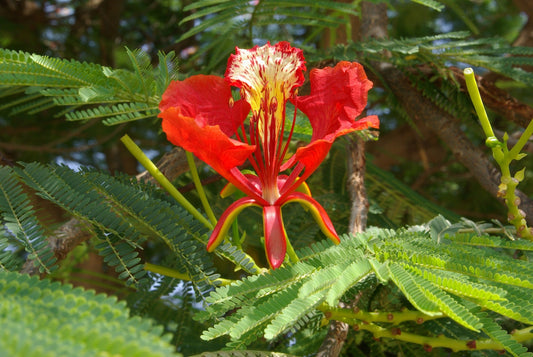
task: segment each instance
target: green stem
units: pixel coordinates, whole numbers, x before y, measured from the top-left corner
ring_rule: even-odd
[[[465,68],[464,73],[467,89],[472,101],[481,125],[487,138],[495,136],[483,104],[479,91],[475,78],[474,71],[470,68]]]
[[[384,322],[396,324],[406,321],[414,321],[418,323],[421,323],[425,321],[446,317],[446,315],[442,313],[437,313],[433,315],[429,315],[415,310],[408,310],[393,312],[369,312],[356,309],[351,309],[332,307],[326,304],[324,304],[318,307],[319,310],[323,311],[327,319],[341,321],[350,324],[355,324],[361,322]]]
[[[188,275],[167,267],[160,266],[149,263],[144,263],[144,269],[151,272],[178,279],[188,281],[193,281]],[[218,283],[218,285],[228,285],[234,281],[232,280],[220,278],[214,280],[214,284]]]
[[[194,217],[209,229],[213,229],[214,225],[208,220],[190,203],[160,171],[156,166],[131,139],[128,135],[124,135],[121,140],[128,150],[167,192]]]
[[[234,245],[240,249],[241,251],[242,249],[242,242],[241,238],[239,234],[238,223],[238,217],[235,217],[235,218],[232,224],[232,235],[231,237],[233,245]]]
[[[467,67],[464,71],[465,80],[467,88],[482,127],[487,138],[486,144],[492,149],[493,156],[501,171],[501,183],[499,186],[498,197],[503,197],[508,210],[508,220],[516,228],[518,236],[529,240],[533,240],[533,232],[528,228],[524,213],[519,209],[520,199],[516,195],[515,189],[522,178],[519,177],[520,172],[516,173],[514,178],[511,176],[510,165],[512,161],[521,159],[520,152],[527,142],[533,133],[533,120],[530,122],[518,141],[510,151],[507,147],[507,133],[503,139],[503,143],[498,140],[495,136],[480,96],[473,70]]]
[[[293,263],[295,263],[299,262],[299,258],[296,253],[289,240],[287,236],[286,239],[287,249],[287,253],[290,259]]]
[[[509,152],[509,156],[513,158],[517,157],[517,156],[533,134],[533,120],[531,120],[528,125],[524,131],[521,135],[519,139],[513,147]]]
[[[200,200],[209,219],[213,225],[216,225],[217,220],[212,210],[208,200],[204,189],[199,177],[198,172],[196,165],[194,161],[194,157],[192,153],[186,150],[186,155],[190,170],[191,175],[196,189],[198,193]]]
[[[317,308],[324,313],[326,319],[340,321],[347,323],[356,331],[365,330],[371,332],[375,338],[390,338],[402,341],[424,345],[425,349],[429,349],[440,347],[452,349],[454,352],[470,350],[482,350],[486,349],[495,350],[503,350],[504,348],[499,342],[491,339],[474,340],[468,341],[446,337],[441,335],[435,337],[429,336],[419,335],[401,330],[397,325],[402,322],[407,321],[413,321],[419,324],[429,320],[442,318],[447,316],[441,313],[433,315],[428,315],[419,311],[411,310],[407,310],[395,312],[369,312],[365,311],[332,307],[326,304],[322,304]],[[533,329],[532,326],[513,332],[513,339],[520,342],[529,340],[533,338]],[[390,323],[390,326],[380,326],[375,324],[375,322],[384,323]]]

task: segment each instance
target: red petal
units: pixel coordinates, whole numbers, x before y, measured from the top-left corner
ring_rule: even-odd
[[[246,118],[250,109],[248,103],[242,100],[233,102],[231,87],[227,84],[223,78],[211,75],[196,75],[188,78],[183,81],[173,81],[168,87],[163,95],[159,107],[162,112],[172,107],[180,108],[183,116],[194,118],[199,127],[218,125],[223,133],[231,137]]]
[[[229,181],[244,192],[251,195],[260,196],[260,192],[247,183],[243,176],[238,174],[234,169],[245,161],[255,149],[255,147],[230,138],[245,119],[249,111],[249,105],[243,100],[233,102],[230,86],[222,78],[214,76],[196,75],[182,81],[175,81],[171,83],[163,95],[160,105],[163,131],[167,134],[168,141],[193,153]]]
[[[283,263],[286,252],[286,240],[287,238],[285,229],[283,224],[281,210],[281,206],[264,206],[263,209],[264,236],[265,240],[265,247],[267,258],[271,267],[274,269],[278,268]]]
[[[313,139],[323,139],[340,131],[342,135],[350,131],[362,129],[355,123],[355,118],[361,114],[367,104],[367,93],[372,87],[372,82],[368,80],[362,66],[355,62],[341,61],[336,66],[319,69],[313,69],[310,74],[311,94],[296,99],[298,108],[307,115],[313,128]]]
[[[209,239],[207,246],[207,250],[211,252],[220,244],[225,237],[227,233],[233,222],[239,213],[244,209],[251,206],[258,206],[256,202],[253,198],[246,197],[240,199],[236,201],[227,208],[222,215],[218,221]]]
[[[218,126],[210,126],[200,127],[193,117],[183,116],[179,108],[172,107],[161,113],[163,131],[167,134],[168,140],[174,144],[194,153],[200,159],[213,167],[213,169],[223,175],[232,168],[242,164],[255,149],[254,147],[232,139],[222,132]]]
[[[283,205],[292,202],[298,202],[310,210],[311,213],[324,234],[331,240],[336,244],[340,244],[340,239],[337,234],[333,225],[327,213],[323,207],[315,200],[311,197],[303,193],[299,192],[294,192],[288,196]]]
[[[307,115],[313,128],[313,132],[310,144],[298,149],[294,157],[284,165],[284,168],[299,161],[305,165],[305,171],[302,176],[305,180],[319,165],[323,161],[335,139],[352,131],[379,127],[379,120],[375,115],[356,120],[354,119],[364,110],[367,100],[367,92],[372,86],[372,82],[368,80],[362,66],[358,63],[342,61],[335,66],[321,69],[313,69],[310,74],[311,90],[311,95],[296,98],[295,102],[298,108]]]

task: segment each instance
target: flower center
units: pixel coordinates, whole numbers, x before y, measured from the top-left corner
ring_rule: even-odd
[[[240,88],[242,97],[250,104],[252,115],[250,122],[250,143],[258,146],[255,155],[255,162],[252,162],[262,183],[263,198],[273,204],[280,196],[277,184],[277,178],[286,148],[287,143],[283,143],[283,129],[285,125],[285,104],[294,94],[294,90],[303,83],[304,79],[302,71],[305,70],[305,63],[301,49],[292,48],[287,42],[281,42],[273,46],[269,44],[249,50],[237,49],[235,54],[230,57],[226,73],[226,79],[230,84]]]

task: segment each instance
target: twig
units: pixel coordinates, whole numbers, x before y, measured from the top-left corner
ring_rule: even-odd
[[[424,125],[437,134],[447,145],[460,163],[465,166],[482,187],[495,197],[503,201],[498,195],[501,175],[483,151],[472,143],[461,129],[459,121],[454,117],[424,97],[411,83],[405,74],[400,70],[388,64],[382,64],[378,69],[392,91],[405,110],[418,126]],[[525,212],[529,225],[533,225],[533,200],[517,189],[516,194],[521,200],[520,208]]]

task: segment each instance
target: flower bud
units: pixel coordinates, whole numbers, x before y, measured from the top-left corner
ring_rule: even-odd
[[[494,136],[490,136],[492,137],[488,137],[485,142],[486,146],[490,148],[494,148],[500,146],[501,146],[501,142]]]

